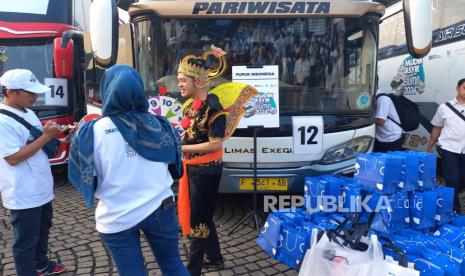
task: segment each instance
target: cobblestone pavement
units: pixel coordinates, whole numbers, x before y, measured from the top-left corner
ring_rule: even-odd
[[[109,253],[103,245],[95,229],[94,213],[86,207],[80,196],[69,184],[65,182],[63,177],[56,177],[54,208],[54,224],[51,230],[49,244],[51,258],[65,263],[68,267],[67,272],[60,274],[65,276],[78,275],[118,275],[112,261]],[[251,197],[242,195],[222,195],[215,214],[215,219],[223,255],[225,259],[225,269],[221,271],[207,270],[203,275],[297,275],[296,270],[291,270],[286,266],[270,258],[255,242],[257,232],[253,227],[253,223],[239,230],[228,237],[228,233],[251,208]],[[0,276],[16,275],[11,251],[12,239],[12,233],[8,209],[0,208]],[[161,275],[160,271],[147,242],[142,238],[142,248],[150,275]],[[186,261],[190,241],[181,237],[179,244],[182,260]]]

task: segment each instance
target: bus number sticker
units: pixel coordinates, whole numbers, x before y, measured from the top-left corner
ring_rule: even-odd
[[[45,78],[44,83],[46,85],[50,87],[50,91],[48,91],[45,95],[45,105],[54,106],[68,106],[68,92],[67,81],[66,79],[56,78]]]
[[[308,116],[304,117],[298,116],[300,117],[292,117],[293,133],[293,150],[294,154],[317,154],[322,153],[322,148],[323,129],[323,120],[321,116]]]

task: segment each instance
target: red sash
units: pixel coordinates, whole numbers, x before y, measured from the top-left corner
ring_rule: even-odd
[[[183,165],[184,173],[182,177],[179,181],[178,200],[178,214],[179,222],[181,226],[183,235],[186,236],[191,232],[190,219],[190,201],[189,186],[187,170],[187,165],[198,164],[204,164],[212,162],[221,159],[223,155],[223,149],[194,158],[190,159],[183,159]]]

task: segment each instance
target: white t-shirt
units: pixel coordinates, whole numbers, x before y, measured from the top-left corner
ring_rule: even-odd
[[[140,156],[127,144],[110,118],[104,117],[94,124],[94,161],[99,182],[94,196],[99,199],[95,214],[96,220],[96,229],[102,233],[117,233],[128,229],[138,224],[157,209],[165,198],[173,195],[171,188],[173,180],[169,172],[167,163],[156,162],[150,161]]]
[[[461,154],[465,154],[465,121],[463,120],[447,106],[445,104],[441,104],[438,108],[431,122],[435,126],[442,127],[440,136],[438,140],[438,144],[444,149],[448,151]],[[465,115],[465,105],[460,105],[456,99],[454,99],[448,102],[460,112]]]
[[[293,73],[295,77],[295,81],[299,84],[303,84],[303,81],[306,79],[304,78],[308,78],[310,74],[309,70],[310,68],[310,63],[308,59],[304,59],[300,58],[296,61]]]
[[[381,142],[393,142],[401,138],[403,131],[401,127],[388,118],[388,116],[393,119],[400,124],[400,120],[398,114],[392,101],[389,96],[381,96],[377,98],[377,107],[375,117],[381,119],[386,120],[383,126],[376,125],[376,139]],[[383,90],[378,90],[376,95],[383,93]]]
[[[53,200],[54,196],[53,191],[53,179],[50,164],[47,156],[43,150],[40,150],[28,159],[14,166],[9,165],[4,158],[12,155],[17,152],[26,145],[28,139],[32,138],[28,129],[14,119],[0,113],[0,191],[2,198],[3,204],[5,208],[15,210],[33,208],[43,205]],[[34,112],[28,109],[24,112],[1,103],[0,108],[10,111],[20,116],[36,128],[43,130],[40,121]]]

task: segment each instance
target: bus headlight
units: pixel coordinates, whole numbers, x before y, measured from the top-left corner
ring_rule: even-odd
[[[319,164],[327,165],[336,163],[355,158],[356,153],[366,153],[370,149],[373,142],[373,138],[369,136],[363,136],[356,138],[349,141],[333,147],[328,149],[323,156]]]

